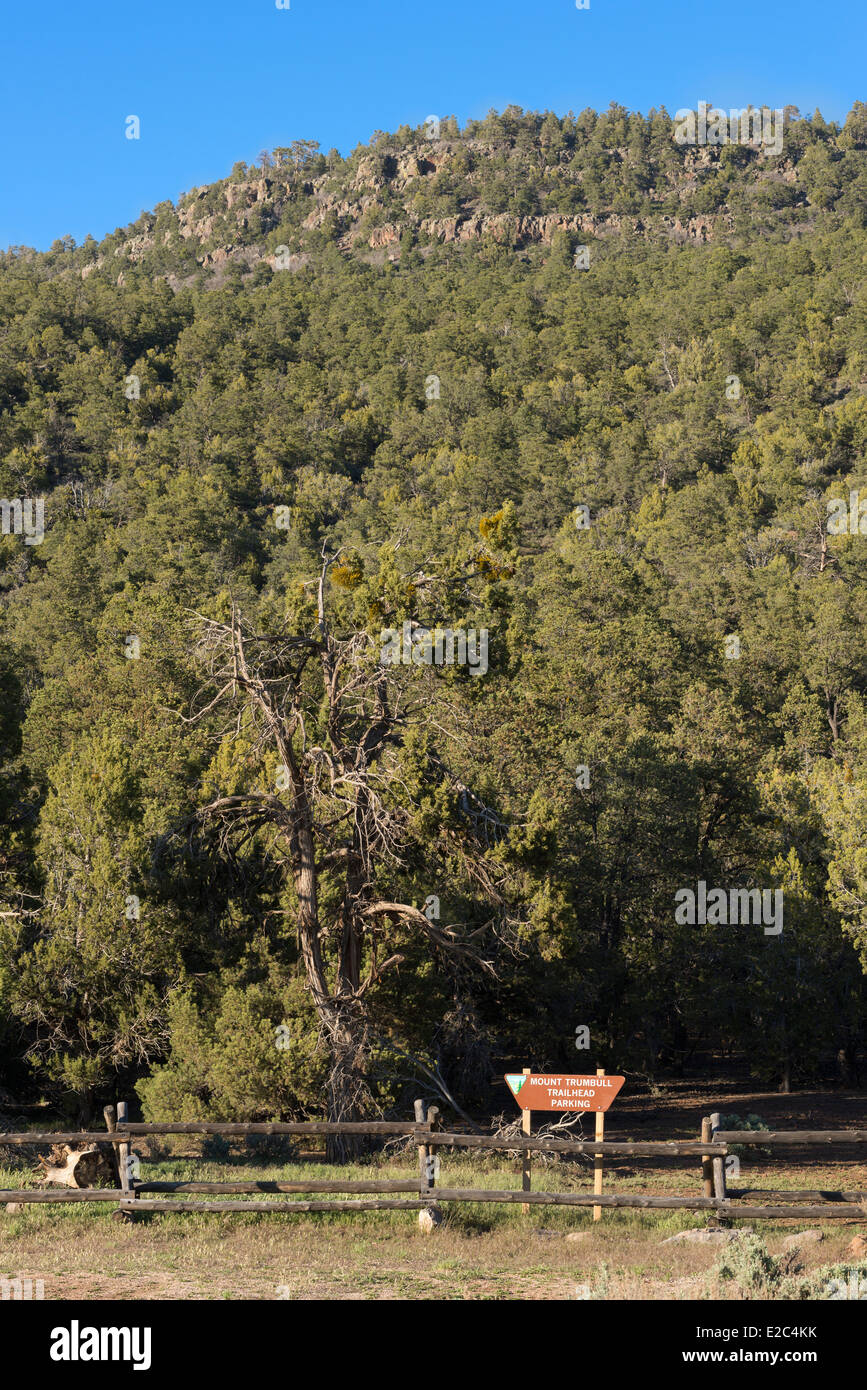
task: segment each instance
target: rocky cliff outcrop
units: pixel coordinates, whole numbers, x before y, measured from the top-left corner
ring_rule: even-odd
[[[629,231],[640,234],[653,227],[677,242],[709,241],[732,225],[727,207],[699,216],[672,211],[672,201],[689,200],[716,157],[710,149],[685,150],[680,167],[681,192],[664,178],[665,187],[645,189],[648,212],[630,217],[614,211],[514,213],[493,210],[490,205],[491,172],[510,168],[513,194],[523,183],[537,202],[538,178],[549,181],[542,201],[553,202],[561,185],[572,203],[583,195],[584,169],[565,162],[540,164],[538,155],[517,159],[511,145],[472,139],[421,142],[412,149],[390,149],[382,143],[345,163],[315,173],[284,165],[192,189],[175,208],[141,220],[125,241],[80,271],[83,276],[116,257],[120,275],[123,264],[149,261],[173,283],[190,272],[190,252],[200,267],[217,271],[235,260],[254,268],[260,261],[276,269],[298,270],[325,236],[346,254],[383,253],[396,260],[406,232],[422,243],[467,243],[488,238],[516,248],[551,246],[558,233],[591,239]],[[754,179],[790,183],[798,177],[792,163],[765,169],[758,160]],[[610,151],[611,165],[626,177],[634,162],[626,148]],[[183,273],[170,266],[173,245],[182,249]],[[436,205],[450,202],[453,206],[445,215],[436,213]]]

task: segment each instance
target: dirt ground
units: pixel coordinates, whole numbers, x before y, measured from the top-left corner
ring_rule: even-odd
[[[716,1276],[721,1246],[664,1241],[676,1232],[706,1227],[704,1214],[685,1212],[606,1211],[598,1224],[586,1209],[533,1206],[525,1216],[516,1205],[443,1204],[444,1224],[428,1236],[419,1229],[416,1212],[276,1215],[150,1214],[132,1225],[112,1220],[110,1205],[28,1206],[0,1214],[0,1276],[44,1281],[44,1299],[423,1300],[717,1299],[746,1296]],[[623,1097],[608,1117],[606,1139],[698,1138],[701,1117],[712,1109],[743,1116],[753,1112],[774,1128],[867,1128],[867,1092],[799,1092],[788,1096],[714,1088],[712,1093],[686,1083],[667,1085],[664,1095]],[[738,1186],[867,1190],[867,1144],[744,1155]],[[218,1163],[196,1156],[195,1146],[184,1140],[186,1148],[148,1158],[142,1145],[142,1178],[208,1180],[312,1176],[415,1176],[413,1152],[340,1171],[299,1161],[267,1166],[244,1155]],[[636,1159],[606,1168],[605,1191],[701,1194],[698,1159]],[[439,1181],[462,1186],[519,1187],[520,1164],[498,1154],[476,1156],[445,1151]],[[856,1232],[867,1233],[867,1216],[855,1207],[850,1219],[808,1223],[823,1233],[820,1242],[804,1244],[799,1258],[806,1272],[849,1261],[846,1251]],[[591,1190],[592,1170],[589,1162],[557,1160],[533,1165],[533,1190]],[[770,1253],[781,1254],[785,1237],[803,1229],[803,1222],[775,1221],[755,1225]],[[30,1176],[9,1166],[9,1150],[0,1153],[0,1186],[23,1186]]]

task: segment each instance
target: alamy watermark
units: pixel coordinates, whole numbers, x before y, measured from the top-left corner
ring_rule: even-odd
[[[3,1276],[0,1280],[0,1301],[23,1301],[44,1300],[44,1280],[18,1276],[14,1278],[10,1278]]]
[[[683,107],[675,113],[674,141],[680,145],[724,145],[729,144],[752,145],[759,144],[778,155],[782,153],[784,130],[784,113],[782,109],[759,108],[733,109],[728,113],[718,108],[710,108],[708,102],[699,102],[697,112]]]
[[[381,650],[380,663],[384,665],[468,665],[472,676],[484,675],[488,669],[488,629],[443,629],[439,627],[432,630],[415,625],[407,619],[401,629],[382,629],[380,634]]]
[[[825,1284],[823,1290],[829,1300],[848,1300],[867,1301],[867,1279],[861,1271],[851,1267],[848,1271],[848,1280],[841,1278],[833,1278]]]
[[[829,534],[834,535],[846,534],[859,535],[867,535],[867,497],[861,499],[859,491],[852,489],[849,494],[848,511],[845,499],[829,499],[826,504],[828,517],[827,528]]]
[[[26,545],[39,545],[44,539],[44,499],[17,498],[15,499],[0,499],[0,517],[3,535],[24,535]]]
[[[740,924],[763,925],[765,935],[780,935],[783,928],[783,890],[735,889],[727,890],[719,888],[708,891],[706,881],[698,881],[697,891],[689,888],[680,889],[675,894],[675,922],[681,925],[736,925]]]
[[[69,1326],[56,1326],[51,1332],[50,1360],[57,1362],[84,1361],[131,1362],[134,1371],[148,1370],[151,1365],[152,1331],[151,1327],[81,1326],[78,1319],[72,1319]]]

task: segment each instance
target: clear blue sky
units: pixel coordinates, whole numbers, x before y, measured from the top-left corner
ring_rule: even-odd
[[[3,159],[0,198],[0,247],[25,244],[44,249],[62,234],[102,236],[165,199],[227,174],[234,162],[301,137],[347,152],[377,130],[422,123],[429,114],[455,114],[461,122],[513,103],[529,109],[605,108],[613,99],[639,111],[664,104],[670,112],[706,99],[722,107],[792,104],[842,120],[854,100],[867,99],[867,0],[590,0],[590,10],[577,10],[574,0],[296,0],[284,11],[271,0],[115,0],[41,4],[29,0],[5,0],[0,56],[0,137]],[[141,140],[126,140],[123,125],[128,114],[141,118]]]

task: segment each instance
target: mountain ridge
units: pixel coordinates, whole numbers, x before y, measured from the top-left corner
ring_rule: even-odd
[[[232,262],[246,275],[260,266],[298,270],[329,242],[343,254],[396,263],[414,245],[424,257],[433,244],[491,240],[520,251],[530,245],[550,246],[558,234],[596,239],[624,234],[661,235],[677,243],[706,241],[737,234],[760,213],[771,231],[808,224],[824,209],[855,211],[867,187],[867,107],[856,102],[843,127],[787,110],[784,146],[779,154],[761,144],[677,145],[674,120],[662,109],[644,117],[613,104],[607,113],[562,117],[512,108],[433,139],[422,129],[377,134],[345,159],[334,149],[325,157],[314,140],[262,152],[259,167],[238,162],[228,176],[164,202],[98,242],[89,237],[79,246],[63,237],[46,253],[16,247],[2,257],[79,270],[84,277],[101,270],[121,277],[133,266],[165,277],[174,289],[210,272],[218,284]]]

